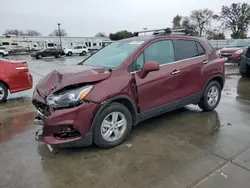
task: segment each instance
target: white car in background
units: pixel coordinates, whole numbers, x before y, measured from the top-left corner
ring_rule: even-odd
[[[64,49],[65,54],[68,56],[72,56],[73,54],[77,54],[85,56],[88,52],[89,52],[87,47],[84,45],[80,45],[76,46],[71,49]]]
[[[4,57],[9,55],[9,53],[5,47],[0,47],[0,58],[4,58]]]

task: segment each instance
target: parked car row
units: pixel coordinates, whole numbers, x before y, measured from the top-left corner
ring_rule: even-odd
[[[49,57],[54,56],[55,58],[59,58],[64,55],[69,56],[73,56],[71,55],[76,54],[86,56],[89,51],[87,47],[83,45],[78,45],[80,46],[76,46],[71,49],[51,48],[49,48],[34,52],[31,55],[31,57],[33,57],[37,59],[40,59],[44,57]]]

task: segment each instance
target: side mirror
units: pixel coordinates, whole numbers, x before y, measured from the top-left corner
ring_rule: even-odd
[[[153,61],[149,61],[145,63],[140,72],[140,78],[143,79],[146,77],[149,72],[158,71],[159,69],[159,64]]]

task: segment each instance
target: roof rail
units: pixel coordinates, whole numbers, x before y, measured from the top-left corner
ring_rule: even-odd
[[[173,30],[170,28],[166,28],[164,29],[159,29],[151,30],[139,31],[134,33],[134,36],[139,36],[139,33],[146,33],[153,32],[153,35],[161,35],[176,34],[188,34],[188,33],[186,29],[173,29]]]

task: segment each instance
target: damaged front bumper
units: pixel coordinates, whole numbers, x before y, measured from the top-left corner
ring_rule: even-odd
[[[92,132],[91,128],[92,122],[96,113],[99,108],[99,104],[87,102],[77,107],[65,109],[56,110],[50,109],[50,112],[48,116],[45,116],[38,107],[38,112],[34,122],[37,126],[38,125],[42,127],[38,129],[35,140],[44,142],[54,147],[72,147],[87,146],[92,145]]]

